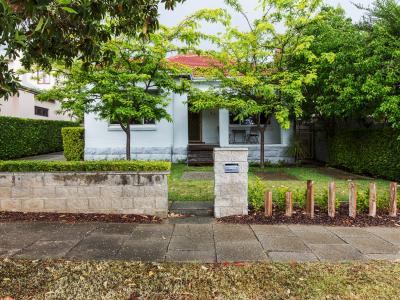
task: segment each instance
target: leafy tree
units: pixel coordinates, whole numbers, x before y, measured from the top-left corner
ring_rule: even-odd
[[[400,46],[400,5],[393,0],[380,0],[375,3],[361,24],[353,24],[351,20],[345,17],[343,10],[326,7],[323,11],[324,17],[304,29],[305,34],[316,37],[309,49],[317,55],[328,52],[332,53],[334,60],[320,63],[317,69],[318,76],[312,85],[305,90],[307,101],[304,109],[309,117],[318,118],[333,126],[337,120],[349,119],[357,120],[366,125],[376,122],[390,123],[394,127],[400,128],[400,74],[399,70],[400,60],[399,50]],[[291,68],[307,63],[306,60],[297,59],[292,62]]]
[[[225,108],[235,115],[236,120],[242,121],[250,117],[255,118],[260,137],[260,166],[264,167],[264,135],[269,118],[275,117],[282,128],[289,128],[291,116],[298,116],[302,113],[301,106],[304,101],[303,88],[316,78],[316,65],[321,58],[316,56],[310,49],[313,39],[313,35],[304,35],[301,30],[309,24],[318,21],[319,0],[266,0],[260,1],[261,17],[252,21],[243,9],[238,1],[234,0],[225,1],[242,15],[248,25],[248,30],[242,31],[232,26],[228,18],[225,23],[225,32],[220,36],[212,37],[219,50],[206,53],[212,56],[210,76],[218,79],[220,83],[218,87],[207,91],[192,90],[190,97],[191,107],[196,111],[213,108]],[[304,58],[307,62],[300,67],[293,69],[287,68],[292,60],[299,57]],[[283,24],[285,30],[280,30]],[[326,54],[321,56],[326,59]]]
[[[8,62],[21,56],[23,65],[26,69],[30,69],[32,64],[36,64],[47,70],[51,68],[51,63],[54,59],[59,60],[63,59],[70,66],[75,58],[80,58],[84,61],[90,61],[100,59],[100,54],[108,54],[100,51],[100,45],[115,36],[122,34],[128,35],[141,30],[144,35],[158,28],[158,9],[160,4],[171,10],[176,4],[185,0],[124,0],[120,1],[110,0],[56,0],[34,1],[10,0],[0,0],[0,97],[7,97],[17,92],[18,85],[18,77],[8,66]],[[107,19],[113,22],[103,22]]]
[[[203,17],[210,21],[214,19],[213,14],[204,9],[184,20],[178,26],[171,28],[162,26],[145,38],[123,36],[112,40],[101,46],[101,52],[109,54],[111,60],[107,62],[93,63],[87,68],[82,68],[81,63],[76,62],[71,69],[57,71],[60,82],[54,89],[44,92],[38,96],[40,100],[57,99],[62,99],[62,106],[64,110],[70,110],[79,116],[86,112],[93,112],[103,119],[118,123],[126,134],[126,159],[131,160],[131,125],[148,121],[157,121],[163,119],[172,120],[166,109],[169,102],[169,96],[171,92],[180,93],[189,89],[189,84],[187,80],[177,78],[183,70],[168,62],[166,58],[168,53],[180,51],[188,51],[196,46],[204,35],[197,32],[198,24],[197,20]],[[181,42],[179,47],[177,41]]]

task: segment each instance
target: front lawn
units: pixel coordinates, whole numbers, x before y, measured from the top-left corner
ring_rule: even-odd
[[[169,264],[110,261],[83,261],[79,262],[63,261],[26,261],[9,259],[0,261],[0,298],[10,296],[16,299],[393,299],[400,299],[400,264],[383,262],[348,263],[344,264],[318,263],[299,264],[295,263],[212,264]]]
[[[283,186],[288,187],[290,190],[305,189],[307,180],[314,180],[316,193],[317,193],[327,188],[329,182],[335,180],[337,188],[337,197],[342,201],[348,200],[348,180],[343,178],[338,179],[336,175],[328,175],[332,169],[320,169],[312,167],[267,167],[263,170],[256,167],[250,167],[249,174],[249,183],[255,182],[256,177],[260,172],[273,173],[279,173],[274,177],[278,180],[270,180],[262,179],[266,187],[276,193],[278,188]],[[169,201],[213,201],[214,197],[213,192],[213,180],[183,180],[182,175],[186,172],[213,172],[213,166],[201,167],[189,167],[184,164],[173,164],[169,181]],[[372,179],[359,177],[353,181],[357,184],[359,190],[366,191]],[[378,193],[385,193],[389,191],[389,181],[379,179],[375,181],[377,185]],[[287,180],[281,180],[284,174],[291,178]]]

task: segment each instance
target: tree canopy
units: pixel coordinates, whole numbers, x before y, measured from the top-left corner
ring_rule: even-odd
[[[354,25],[351,20],[346,18],[342,9],[325,8],[323,13],[326,17],[313,24],[308,25],[304,30],[306,34],[315,36],[309,49],[318,55],[324,52],[330,52],[334,54],[334,60],[319,64],[317,70],[318,75],[312,86],[305,90],[307,101],[304,107],[308,117],[317,118],[331,122],[346,119],[358,120],[366,126],[373,122],[386,123],[396,128],[400,128],[400,29],[400,4],[393,0],[377,0],[373,7],[367,10],[367,14],[362,22]],[[307,61],[295,60],[290,67],[296,67]]]
[[[82,61],[76,61],[71,68],[63,68],[55,73],[60,78],[57,87],[39,94],[38,98],[42,100],[55,99],[60,99],[63,110],[70,110],[79,115],[92,112],[100,118],[120,125],[127,137],[126,148],[126,158],[131,159],[131,125],[158,121],[164,119],[172,121],[167,109],[170,99],[171,92],[181,93],[189,89],[188,81],[179,77],[183,69],[178,68],[167,60],[168,53],[185,52],[195,48],[204,36],[195,30],[198,26],[198,19],[205,18],[209,21],[217,21],[219,14],[208,13],[208,10],[202,10],[184,20],[175,27],[170,28],[163,26],[150,33],[144,38],[140,38],[123,35],[102,44],[99,50],[110,55],[110,61],[93,62],[85,68],[81,67]]]
[[[315,22],[320,18],[319,9],[321,1],[317,0],[308,0],[304,1],[292,0],[287,1],[269,0],[260,1],[262,16],[253,21],[245,12],[238,1],[230,0],[225,1],[241,14],[248,24],[248,30],[242,31],[232,25],[229,19],[225,23],[225,32],[220,36],[214,36],[212,40],[219,48],[215,51],[207,52],[215,62],[211,65],[213,71],[208,75],[219,80],[220,85],[207,91],[193,90],[190,97],[191,106],[194,111],[213,108],[226,108],[234,115],[236,119],[242,121],[249,117],[253,117],[260,133],[260,158],[262,167],[264,163],[264,133],[269,119],[275,118],[282,128],[290,128],[290,116],[298,116],[302,113],[301,108],[305,98],[303,92],[305,86],[311,84],[316,77],[316,67],[320,60],[329,59],[329,54],[321,53],[318,57],[309,49],[314,39],[312,35],[303,34],[302,29],[306,26]],[[305,63],[295,68],[288,67],[292,61],[299,58],[304,59]],[[285,30],[279,30],[283,24]]]
[[[75,58],[79,58],[85,61],[101,60],[100,54],[104,55],[108,54],[100,50],[101,44],[120,34],[135,35],[139,32],[145,34],[158,28],[158,9],[161,4],[167,9],[173,9],[176,4],[185,0],[124,0],[120,1],[110,0],[57,0],[35,1],[0,0],[0,50],[0,97],[7,97],[17,92],[18,84],[18,77],[13,70],[8,69],[8,62],[20,56],[24,67],[28,69],[34,64],[38,65],[42,68],[49,70],[53,60],[63,60],[70,66]]]

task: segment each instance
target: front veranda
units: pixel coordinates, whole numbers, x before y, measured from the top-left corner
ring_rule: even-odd
[[[255,122],[252,118],[248,118],[242,122],[236,121],[230,112],[224,109],[206,110],[196,113],[188,112],[188,131],[189,153],[191,145],[196,151],[196,145],[213,146],[211,147],[247,148],[249,152],[249,161],[258,161],[260,157],[260,144],[261,138]],[[273,117],[266,125],[266,129],[264,134],[265,154],[265,159],[271,163],[286,162],[291,162],[294,160],[286,153],[290,143],[293,132],[293,128],[286,130],[282,129]]]

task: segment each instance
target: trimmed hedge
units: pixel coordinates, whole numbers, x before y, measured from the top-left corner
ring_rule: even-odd
[[[67,172],[82,171],[86,172],[115,171],[126,172],[124,171],[135,172],[170,171],[171,167],[171,163],[162,161],[41,161],[19,160],[17,161],[0,161],[0,172]]]
[[[64,157],[69,161],[82,161],[84,158],[84,149],[85,145],[84,136],[85,130],[81,127],[66,127],[62,129],[62,136],[64,152]]]
[[[329,163],[330,165],[344,168],[356,173],[365,174],[395,180],[400,180],[400,147],[399,132],[388,128],[383,129],[370,129],[347,131],[339,133],[330,141],[329,148]]]
[[[76,122],[42,120],[26,119],[2,116],[0,119],[0,159],[4,160],[29,156],[54,152],[58,152],[63,150],[61,132],[61,128],[71,126],[76,126]]]

